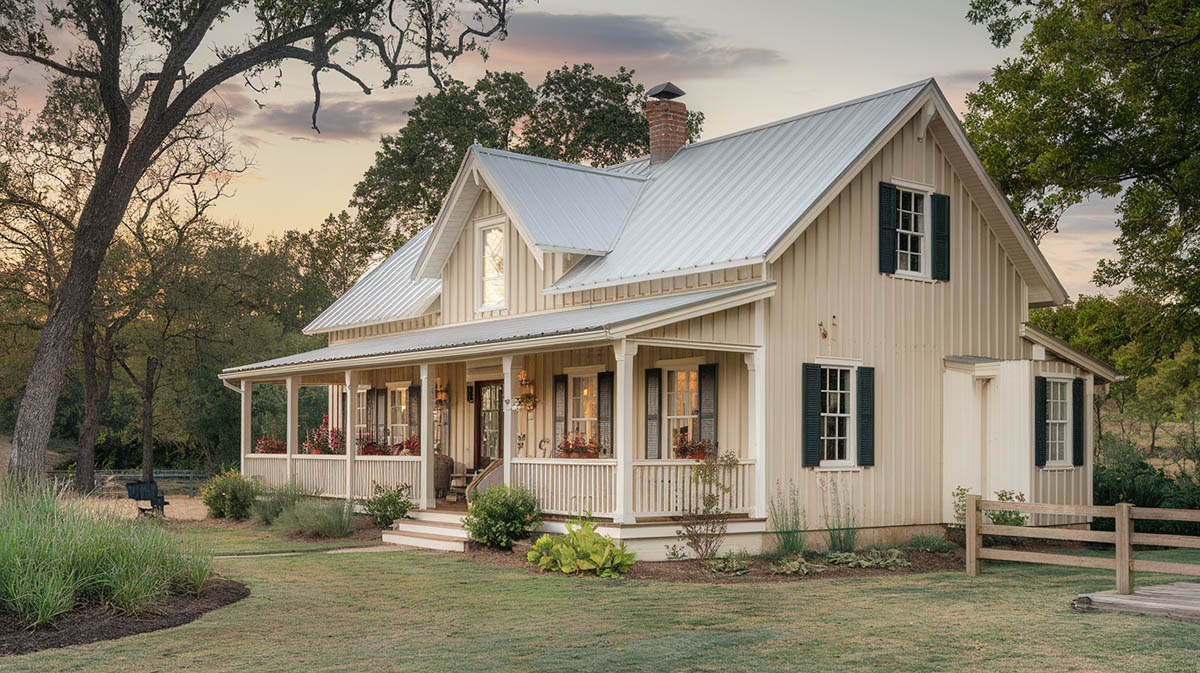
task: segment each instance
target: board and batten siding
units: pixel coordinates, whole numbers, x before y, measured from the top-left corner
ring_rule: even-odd
[[[1074,466],[1061,468],[1032,466],[1031,493],[1027,494],[1030,501],[1055,504],[1083,504],[1092,503],[1094,458],[1094,408],[1092,403],[1094,392],[1094,376],[1069,362],[1053,359],[1033,362],[1035,376],[1078,378],[1084,379],[1084,432],[1085,462],[1083,466]],[[1055,515],[1035,515],[1030,522],[1035,525],[1045,525],[1083,522],[1089,520],[1085,517],[1070,517]]]
[[[836,480],[862,527],[940,523],[942,500],[950,495],[941,492],[942,396],[943,358],[947,355],[973,355],[1007,359],[1021,358],[1023,350],[1017,327],[1026,317],[1027,287],[930,132],[922,143],[917,140],[915,122],[910,122],[879,152],[769,269],[769,278],[777,281],[776,295],[767,302],[767,440],[769,497],[774,497],[777,483],[784,493],[793,480],[800,489],[811,524],[820,525],[823,508],[822,480]],[[827,472],[801,466],[801,365],[822,357],[854,358],[875,369],[876,466],[853,471]],[[878,274],[878,184],[898,179],[929,185],[951,198],[951,281],[935,283]]]

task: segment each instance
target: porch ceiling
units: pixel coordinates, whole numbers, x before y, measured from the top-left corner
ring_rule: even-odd
[[[774,292],[774,281],[761,281],[737,286],[592,305],[587,307],[439,327],[344,343],[265,361],[226,369],[220,376],[224,379],[256,378],[262,375],[300,373],[330,368],[333,363],[362,367],[471,355],[484,352],[556,345],[625,337],[629,332],[648,329],[660,320],[665,323],[706,314],[766,298]]]

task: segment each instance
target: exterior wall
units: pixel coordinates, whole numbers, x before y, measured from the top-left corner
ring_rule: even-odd
[[[335,330],[329,334],[329,345],[363,339],[436,326],[441,323],[441,317],[439,312],[433,312],[417,318],[343,330]]]
[[[1065,468],[1032,467],[1030,501],[1057,504],[1088,504],[1092,503],[1094,456],[1094,379],[1091,374],[1070,363],[1059,360],[1046,360],[1033,362],[1035,375],[1051,377],[1057,376],[1084,379],[1085,400],[1084,406],[1084,429],[1085,465]],[[1088,518],[1053,515],[1035,515],[1032,522],[1037,525],[1046,525],[1084,522]]]
[[[910,525],[941,522],[944,498],[941,475],[943,358],[947,355],[975,355],[1014,360],[1023,354],[1017,326],[1026,316],[1026,286],[931,135],[918,143],[912,122],[887,144],[769,270],[769,277],[778,282],[776,296],[767,302],[767,497],[792,482],[800,489],[811,525],[821,525],[824,497],[821,484],[838,483],[843,504],[848,502],[861,526]],[[802,421],[800,411],[801,364],[823,356],[857,358],[876,371],[876,465],[859,470],[828,472],[801,467]],[[878,274],[878,183],[895,179],[930,184],[951,198],[951,281],[942,283],[902,279]]]

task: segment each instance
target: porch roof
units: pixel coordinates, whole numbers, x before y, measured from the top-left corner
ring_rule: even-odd
[[[511,347],[534,345],[552,345],[556,339],[575,341],[616,338],[655,327],[657,317],[663,322],[673,322],[737,306],[770,296],[774,291],[775,281],[761,281],[729,287],[591,305],[586,307],[438,327],[343,343],[251,364],[225,369],[221,375],[222,379],[239,379],[248,374],[287,373],[315,370],[336,361],[363,366],[378,364],[372,360],[387,355],[390,363],[402,355],[401,361],[462,354],[464,349],[485,345]]]

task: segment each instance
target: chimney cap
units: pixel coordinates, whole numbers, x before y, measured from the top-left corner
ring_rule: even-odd
[[[685,92],[669,81],[651,88],[647,93],[648,97],[664,100],[669,100],[683,96]]]

